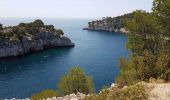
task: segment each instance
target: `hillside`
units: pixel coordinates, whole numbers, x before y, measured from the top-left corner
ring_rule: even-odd
[[[44,25],[44,23],[40,20],[35,20],[34,22],[28,23],[20,23],[19,25],[15,26],[3,27],[2,23],[1,25],[0,23],[0,58],[3,57],[7,57],[23,55],[27,53],[44,50],[44,49],[48,48],[66,46],[74,46],[74,43],[68,38],[64,36],[64,32],[63,31],[59,29],[55,29],[53,25]]]
[[[99,94],[93,95],[95,94],[87,95],[83,94],[78,92],[77,94],[71,94],[61,97],[56,97],[44,99],[45,100],[169,100],[170,98],[170,83],[150,83],[140,82],[135,85],[131,86],[126,86],[121,89],[116,85],[114,85],[109,88],[101,90]],[[31,100],[28,98],[26,99],[22,99],[25,100]],[[144,89],[141,88],[144,87]],[[17,100],[15,99],[14,99],[12,100]]]
[[[124,25],[126,20],[131,19],[133,18],[133,14],[131,13],[123,15],[122,16],[112,17],[104,17],[103,19],[90,22],[88,22],[88,25],[85,29],[84,27],[84,30],[89,30],[104,31],[116,32],[120,31],[125,32],[127,31],[124,29]]]

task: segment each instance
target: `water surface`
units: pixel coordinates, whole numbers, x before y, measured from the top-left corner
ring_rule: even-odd
[[[8,59],[0,59],[0,98],[24,98],[29,97],[33,94],[45,89],[56,89],[59,81],[61,77],[69,71],[72,67],[77,66],[81,66],[85,71],[89,75],[93,78],[95,85],[96,91],[100,90],[102,86],[109,86],[113,83],[119,72],[118,63],[120,57],[128,57],[130,52],[126,49],[125,45],[127,41],[127,36],[123,34],[118,33],[87,31],[81,29],[86,26],[86,23],[91,20],[84,19],[44,19],[46,24],[53,24],[56,28],[60,28],[64,30],[66,36],[67,36],[77,45],[72,48],[59,48],[46,50],[42,52],[34,53],[20,57],[16,58]],[[0,23],[7,25],[15,25],[21,22],[29,22],[34,20],[32,19],[20,19],[15,18],[11,19],[0,19]]]

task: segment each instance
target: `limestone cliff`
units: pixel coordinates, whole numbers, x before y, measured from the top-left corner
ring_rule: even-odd
[[[3,27],[1,23],[0,27],[0,58],[5,57],[17,56],[26,54],[27,53],[43,50],[47,48],[57,47],[66,46],[74,46],[74,44],[69,38],[65,37],[63,31],[58,29],[55,29],[53,25],[44,25],[44,23],[40,20],[35,20],[34,22],[28,23],[21,23],[17,26]]]
[[[133,14],[131,13],[123,15],[122,16],[114,17],[105,17],[101,20],[91,21],[93,22],[88,22],[88,26],[85,28],[83,29],[85,30],[89,30],[102,31],[117,32],[121,31],[122,32],[126,32],[125,28],[124,30],[124,25],[125,21],[132,18],[133,16]]]

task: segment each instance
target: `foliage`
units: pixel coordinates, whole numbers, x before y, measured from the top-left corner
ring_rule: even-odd
[[[130,85],[140,81],[149,81],[150,78],[155,78],[156,80],[161,79],[168,81],[170,80],[170,28],[170,12],[169,14],[170,8],[170,0],[154,0],[153,5],[153,12],[149,13],[139,10],[134,12],[133,16],[134,15],[132,20],[128,20],[125,25],[126,29],[130,31],[127,46],[132,52],[133,53],[131,57],[125,63],[120,60],[120,64],[121,72],[117,80],[118,83],[126,85]]]
[[[56,33],[63,35],[64,35],[64,34],[63,30],[58,29],[57,28]]]
[[[137,74],[136,65],[138,64],[137,55],[133,54],[135,55],[131,55],[133,56],[131,57],[129,62],[127,61],[125,60],[127,59],[121,58],[120,61],[120,73],[116,81],[118,84],[122,86],[134,84],[138,82],[139,80]]]
[[[17,26],[20,27],[30,28],[33,27],[43,27],[44,25],[43,21],[42,21],[38,19],[33,22],[29,23],[21,23]]]
[[[127,62],[125,59],[121,59],[120,62],[120,74],[118,78],[117,79],[117,83],[121,84],[122,85],[131,85],[141,81],[145,81],[148,82],[150,78],[161,79],[163,79],[167,81],[170,80],[170,53],[168,52],[160,52],[160,54],[156,55],[154,55],[151,51],[145,50],[144,50],[141,55],[133,54]]]
[[[83,70],[79,67],[76,67],[72,69],[71,70],[67,75],[62,78],[59,84],[59,87],[61,91],[65,94],[75,93],[79,92],[87,94],[95,92],[94,91],[94,87],[92,79],[88,76],[87,76]]]
[[[125,27],[133,33],[138,34],[142,34],[144,36],[147,34],[155,34],[159,28],[158,28],[156,20],[155,21],[156,17],[155,18],[154,14],[146,12],[147,11],[138,10],[136,11],[134,11],[133,14],[133,18],[132,20],[128,20],[126,23]]]
[[[144,50],[145,42],[144,44],[144,39],[137,35],[135,35],[129,34],[128,39],[127,48],[131,50],[131,51],[139,54]],[[134,43],[134,41],[135,41],[135,42]]]
[[[23,36],[30,37],[32,40],[33,38],[33,40],[38,38],[36,33],[54,33],[54,35],[56,35],[55,33],[57,33],[57,35],[64,35],[64,32],[62,30],[58,30],[56,31],[55,27],[52,25],[44,25],[43,21],[42,21],[38,19],[39,20],[32,21],[34,22],[26,23],[20,23],[20,24],[16,26],[12,26],[6,27],[3,28],[2,24],[0,24],[0,37],[1,37],[8,40],[10,42],[17,42],[21,41]]]
[[[104,27],[112,28],[116,29],[120,29],[124,27],[124,24],[125,20],[130,19],[132,19],[133,15],[132,13],[127,13],[129,14],[120,15],[122,16],[112,17],[103,17],[103,19],[102,20],[98,20],[90,22],[88,22],[88,27],[93,29],[96,28],[101,28],[101,26]]]
[[[170,16],[169,18],[170,14],[169,12],[170,10],[170,0],[154,0],[153,5],[153,11],[157,16],[159,20],[160,25],[163,31],[164,35],[166,35],[170,36]]]
[[[126,29],[130,31],[131,33],[130,35],[129,33],[129,38],[128,40],[127,47],[135,53],[141,54],[145,49],[150,50],[154,52],[156,52],[157,49],[159,49],[159,43],[156,41],[159,41],[159,34],[156,34],[160,32],[159,30],[159,26],[156,19],[157,19],[155,15],[151,13],[148,13],[144,11],[138,10],[139,11],[135,11],[134,14],[133,20],[128,20],[125,25]]]
[[[85,100],[147,100],[148,96],[147,94],[148,94],[146,90],[144,85],[140,84],[135,84],[137,85],[129,86],[126,88],[121,88],[123,89],[116,87],[111,88],[113,89],[106,89],[102,91],[97,95],[93,95],[85,97]]]
[[[60,95],[61,94],[57,91],[53,90],[45,90],[41,92],[33,95],[31,96],[31,100],[40,100],[54,97],[59,97]]]
[[[170,52],[168,51],[162,51],[158,56],[158,58],[156,62],[156,66],[155,70],[156,70],[157,77],[161,79],[165,79],[166,81],[170,80]]]

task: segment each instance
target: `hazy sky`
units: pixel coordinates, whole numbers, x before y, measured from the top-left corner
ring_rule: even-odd
[[[153,0],[0,0],[0,17],[40,17],[59,18],[99,18],[107,16],[115,16],[127,13],[133,11],[137,9],[148,10],[146,11],[151,11],[152,3]]]

